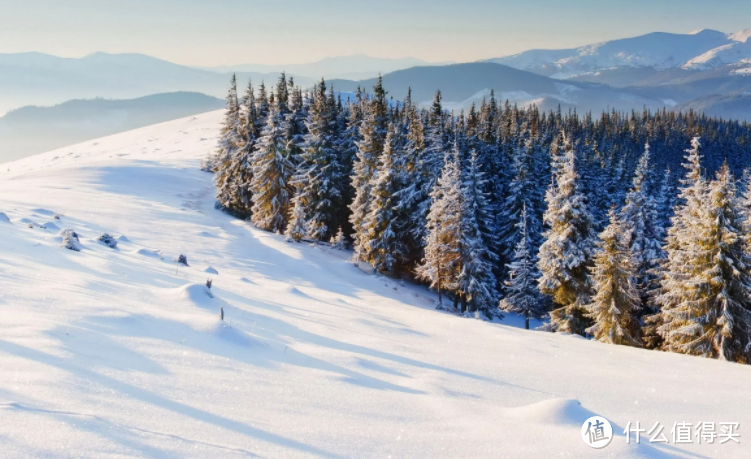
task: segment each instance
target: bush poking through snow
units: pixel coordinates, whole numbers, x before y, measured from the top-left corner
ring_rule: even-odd
[[[347,250],[347,240],[340,226],[336,235],[332,237],[330,241],[331,247],[337,250]]]
[[[81,249],[79,238],[77,233],[71,229],[65,229],[60,232],[62,239],[61,246],[67,249],[76,251],[80,251]]]
[[[53,216],[53,219],[58,220],[62,219],[61,218],[61,215],[57,213],[56,212]]]
[[[117,247],[117,240],[112,236],[106,233],[103,233],[97,240],[101,243],[113,249]]]
[[[189,266],[188,261],[187,263],[187,258],[185,255],[181,254],[172,261],[175,261],[177,263],[182,264],[185,266]]]
[[[207,279],[206,283],[206,287],[210,290],[212,286],[213,281],[211,280],[213,279]]]

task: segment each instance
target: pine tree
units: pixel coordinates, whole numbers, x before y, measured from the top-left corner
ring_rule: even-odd
[[[633,181],[633,185],[626,197],[626,203],[621,212],[621,218],[628,233],[628,244],[632,255],[637,284],[642,300],[646,302],[646,296],[648,292],[656,288],[655,278],[652,272],[664,255],[661,245],[662,228],[658,224],[657,204],[652,191],[649,187],[650,153],[650,148],[648,143],[638,164]]]
[[[347,240],[341,226],[336,234],[336,235],[331,238],[330,243],[332,247],[337,250],[346,250],[347,246]]]
[[[326,83],[322,80],[313,92],[313,100],[309,110],[306,125],[308,132],[305,136],[297,174],[294,179],[294,183],[300,190],[300,197],[308,218],[308,234],[312,239],[325,240],[332,236],[337,223],[339,209],[343,205],[341,191],[337,186],[342,180],[342,169],[335,147],[335,136],[336,114],[332,99],[326,99]]]
[[[505,283],[505,297],[500,304],[500,309],[505,311],[522,315],[525,319],[525,329],[529,329],[529,319],[542,319],[547,316],[547,310],[544,299],[540,293],[537,285],[539,276],[535,263],[532,241],[527,230],[528,213],[525,206],[523,207],[517,227],[518,234],[516,250],[514,254],[514,261],[508,265],[509,276]]]
[[[217,201],[220,206],[228,205],[234,198],[234,178],[231,167],[232,159],[242,140],[239,135],[240,125],[240,110],[237,93],[236,77],[233,73],[227,97],[226,110],[219,138],[218,148],[215,154],[202,163],[202,170],[215,172],[214,180],[215,184]]]
[[[665,171],[660,187],[655,199],[658,219],[658,226],[660,230],[660,237],[663,242],[672,217],[674,208],[676,203],[676,191],[673,182],[673,175],[672,175],[669,166]]]
[[[364,225],[365,219],[370,210],[372,180],[377,170],[378,159],[383,151],[383,146],[386,134],[388,118],[388,107],[386,99],[386,93],[382,85],[382,80],[380,76],[374,90],[373,98],[363,103],[363,118],[360,125],[360,133],[361,139],[357,144],[357,156],[353,169],[352,184],[356,193],[355,198],[350,207],[352,211],[350,219],[354,229],[354,236],[355,258],[359,259],[367,253],[367,230]]]
[[[252,178],[252,156],[260,132],[255,103],[254,90],[251,82],[249,82],[242,106],[244,113],[238,111],[239,121],[235,125],[234,150],[230,155],[228,162],[223,162],[223,168],[216,175],[217,187],[217,207],[221,208],[239,218],[246,219],[251,215],[252,205],[252,196],[250,185]]]
[[[290,217],[289,222],[285,231],[286,241],[292,241],[299,242],[304,238],[307,233],[307,224],[306,220],[305,207],[302,203],[301,195],[297,194],[292,200],[293,204]]]
[[[670,233],[668,247],[668,265],[660,298],[662,305],[662,324],[658,330],[664,340],[664,350],[746,363],[751,362],[751,261],[748,244],[743,235],[743,220],[736,194],[735,185],[728,168],[725,164],[708,188],[701,177],[694,178],[695,184],[682,190],[687,203],[675,214],[679,218],[691,217],[692,221],[681,220],[679,230]],[[689,152],[689,163],[692,167],[698,158],[699,141],[695,139]],[[692,244],[688,256],[676,254],[676,248],[686,248],[686,244]],[[679,272],[674,264],[683,260],[685,264]],[[689,171],[688,180],[695,174],[693,166]]]
[[[267,122],[252,159],[253,169],[253,177],[250,186],[253,198],[253,204],[251,221],[259,228],[275,232],[282,232],[286,227],[290,204],[289,183],[294,171],[294,167],[289,160],[284,149],[284,133],[277,127],[282,124],[281,113],[273,107],[268,112]]]
[[[513,152],[513,162],[512,166],[515,173],[511,182],[508,187],[508,195],[501,209],[499,221],[502,223],[498,230],[499,245],[502,251],[503,260],[509,260],[513,259],[517,241],[517,231],[518,217],[524,207],[528,213],[535,217],[537,205],[536,199],[539,183],[535,182],[534,169],[534,145],[532,139],[526,139],[523,145],[517,145]],[[534,242],[539,241],[542,233],[541,226],[536,218],[530,218],[527,229],[530,239]]]
[[[461,213],[462,199],[460,169],[455,159],[447,157],[441,175],[431,193],[431,203],[427,218],[427,228],[424,259],[422,264],[415,270],[418,277],[429,282],[430,287],[437,290],[439,297],[439,305],[442,305],[442,293],[446,291],[455,291],[461,266],[461,250],[459,237],[461,226]]]
[[[470,156],[466,170],[463,174],[460,241],[462,256],[461,260],[462,266],[458,281],[458,289],[462,298],[463,302],[468,302],[470,306],[468,312],[481,311],[489,318],[497,312],[498,296],[496,288],[497,282],[492,271],[493,263],[498,257],[489,250],[491,240],[495,234],[494,221],[488,201],[484,191],[485,181],[479,167],[477,154],[473,151]],[[459,146],[455,144],[455,158],[460,157]]]
[[[589,317],[596,323],[586,331],[593,335],[596,340],[608,343],[641,347],[641,329],[638,319],[641,303],[637,289],[633,282],[636,272],[628,242],[629,237],[628,230],[615,213],[615,208],[611,207],[609,214],[609,224],[600,235],[599,250],[595,256],[592,272],[595,294],[589,307]]]
[[[365,257],[376,270],[383,271],[393,271],[404,258],[405,252],[403,244],[398,238],[394,227],[396,212],[396,200],[395,196],[398,189],[398,179],[394,163],[398,152],[396,127],[391,123],[385,140],[383,152],[378,162],[378,169],[370,185],[371,193],[371,200],[368,213],[363,224],[365,231],[364,246],[366,250]]]
[[[544,215],[545,222],[549,228],[544,235],[546,240],[540,247],[538,266],[541,273],[539,288],[542,293],[551,297],[554,303],[560,306],[551,313],[551,326],[554,330],[583,335],[591,323],[586,314],[585,305],[590,302],[591,286],[588,269],[591,265],[594,247],[593,219],[587,207],[586,199],[577,188],[576,155],[570,141],[565,141],[565,161],[556,162],[554,181],[546,194],[547,209]]]
[[[413,265],[421,260],[426,234],[426,218],[429,207],[430,193],[430,183],[434,182],[434,178],[430,177],[425,160],[425,143],[423,122],[417,108],[411,103],[411,90],[405,102],[403,115],[404,119],[405,141],[403,148],[403,154],[398,168],[399,178],[399,189],[396,193],[397,203],[395,228],[399,234],[399,239],[405,242],[407,252],[405,255],[407,264]]]

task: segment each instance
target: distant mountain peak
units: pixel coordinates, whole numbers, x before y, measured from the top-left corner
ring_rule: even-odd
[[[746,43],[751,36],[751,28],[745,30],[730,34],[728,36],[729,39],[734,41]]]
[[[613,68],[653,68],[659,70],[679,68],[690,69],[705,69],[742,62],[751,59],[751,45],[745,46],[751,34],[751,29],[729,34],[710,29],[701,29],[685,34],[655,32],[635,37],[613,40],[570,49],[552,50],[533,50],[506,57],[492,59],[488,61],[502,64],[556,78],[565,79]]]

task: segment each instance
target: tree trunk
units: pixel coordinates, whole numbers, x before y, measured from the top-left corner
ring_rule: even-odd
[[[528,330],[529,330],[529,316],[525,315],[525,329]]]

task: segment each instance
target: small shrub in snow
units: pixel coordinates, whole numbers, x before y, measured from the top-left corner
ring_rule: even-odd
[[[113,249],[117,247],[117,240],[112,236],[106,233],[103,233],[97,240],[101,243]]]
[[[340,226],[337,234],[331,238],[330,243],[332,247],[337,250],[347,250],[347,240]]]
[[[176,261],[174,262],[181,264],[186,265],[184,266],[189,266],[188,261],[187,263],[187,258],[185,255],[181,254],[173,260]]]
[[[58,220],[60,220],[61,216],[61,215],[56,213],[53,215],[53,219]]]
[[[81,250],[80,244],[79,237],[77,233],[71,229],[65,229],[60,232],[62,239],[61,246],[67,249],[77,251]]]
[[[207,279],[206,283],[206,287],[210,290],[212,286],[213,281],[211,279]]]

